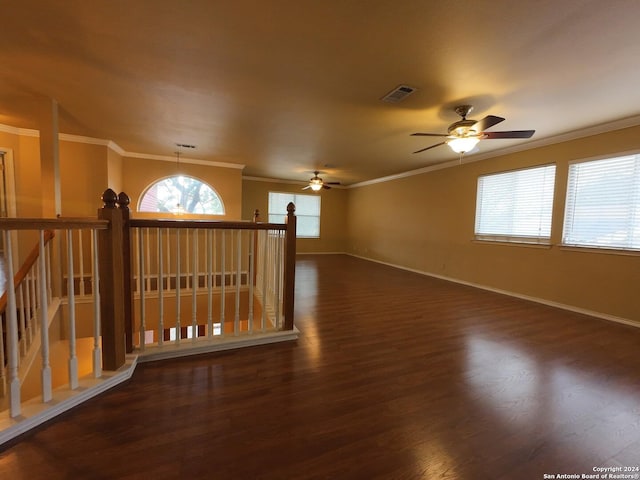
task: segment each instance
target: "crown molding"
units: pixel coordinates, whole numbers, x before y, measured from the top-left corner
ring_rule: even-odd
[[[118,144],[111,140],[90,137],[71,134],[59,133],[59,140],[63,141],[94,145],[105,146],[123,157],[155,160],[172,162],[176,162],[176,157],[171,156],[147,154],[134,152],[129,152],[120,147]],[[180,159],[181,163],[238,169],[243,170],[246,165],[223,162],[211,161],[181,157]],[[0,132],[8,133],[21,136],[35,137],[39,138],[40,134],[39,130],[21,128],[0,124]]]
[[[532,149],[565,142],[640,125],[640,115],[629,117],[544,138],[527,142],[481,154],[475,154],[413,170],[356,183],[346,186],[337,185],[331,187],[347,189],[357,188],[423,174],[429,172],[493,158]],[[106,146],[123,157],[175,162],[176,158],[172,156],[147,154],[134,152],[128,152],[111,140],[61,133],[59,136],[60,140],[81,143]],[[246,165],[230,163],[187,158],[181,157],[179,161],[190,164],[238,169],[243,170]],[[39,137],[39,130],[27,129],[0,124],[0,132],[29,137]],[[303,185],[307,183],[299,181],[248,176],[242,176],[243,180],[257,181],[274,183]]]
[[[626,128],[634,127],[640,125],[640,115],[638,115],[565,133],[527,142],[481,154],[475,154],[457,159],[444,162],[418,169],[378,178],[357,183],[347,186],[346,188],[356,188],[395,180],[422,174],[432,171],[458,166],[462,164],[475,162],[532,149],[592,136]]]
[[[270,183],[290,184],[299,185],[304,185],[308,184],[308,181],[289,180],[272,178],[262,177],[246,176],[242,176],[242,180],[263,182]]]
[[[200,159],[194,159],[180,156],[180,163],[229,168],[237,169],[241,170],[245,168],[245,164],[238,164],[223,162],[202,160]],[[177,159],[175,156],[148,154],[129,152],[123,152],[122,156],[129,158],[136,158],[170,162],[175,163]]]
[[[287,184],[296,185],[300,185],[304,186],[309,185],[309,181],[291,180],[262,177],[247,176],[243,176],[242,180],[263,182],[270,183]],[[330,185],[330,189],[345,189],[350,187],[340,185]]]
[[[39,132],[38,130],[15,127],[3,124],[0,124],[0,132],[3,132],[16,135],[31,137],[39,137]]]

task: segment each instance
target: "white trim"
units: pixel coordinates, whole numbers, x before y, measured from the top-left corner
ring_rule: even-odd
[[[344,252],[296,252],[296,255],[338,255],[345,254]],[[304,238],[306,237],[302,237],[300,238]]]
[[[43,403],[39,397],[22,404],[22,413],[19,417],[11,418],[7,409],[0,416],[0,445],[44,423],[102,393],[130,379],[136,367],[138,359],[138,355],[127,355],[125,364],[115,372],[104,372],[101,378],[95,379],[92,374],[82,378],[79,382],[79,387],[71,391],[67,385],[57,388],[53,392],[53,399],[47,403]]]
[[[518,152],[560,143],[591,136],[640,125],[640,115],[606,123],[561,134],[521,143],[513,146],[495,150],[489,152],[467,156],[463,156],[461,160],[457,159],[409,171],[352,184],[345,188],[355,188],[394,180],[418,175],[432,171],[458,166],[462,164],[475,162]]]
[[[521,143],[516,145],[479,154],[474,154],[457,159],[401,173],[364,181],[345,186],[337,185],[331,188],[356,188],[418,175],[432,171],[458,166],[462,164],[474,162],[541,147],[640,125],[640,115],[637,115],[548,137]],[[175,161],[175,157],[129,152],[125,151],[113,141],[60,133],[60,139],[82,143],[105,145],[124,157],[149,159],[167,161]],[[244,169],[245,165],[231,163],[181,158],[183,162],[211,166]],[[18,135],[39,137],[39,130],[21,128],[0,124],[0,131]],[[247,180],[283,183],[300,184],[300,182],[291,180],[280,180],[248,176],[242,178]]]
[[[294,340],[298,338],[299,330],[294,326],[294,330],[287,330],[263,333],[256,333],[249,335],[235,337],[230,335],[218,336],[209,338],[205,337],[200,337],[191,342],[181,342],[179,345],[174,342],[166,342],[161,345],[145,345],[144,351],[140,351],[138,359],[140,363],[155,361],[221,351]]]
[[[39,137],[39,132],[38,130],[15,127],[3,124],[0,124],[0,132],[3,132],[16,135],[31,137]]]
[[[176,158],[172,156],[149,154],[126,151],[113,141],[104,139],[71,134],[59,133],[58,138],[63,141],[94,145],[105,146],[124,157],[146,159],[175,162]],[[240,164],[196,159],[192,159],[181,157],[180,161],[184,163],[228,168],[239,169],[244,169],[246,165]],[[39,137],[41,133],[37,130],[19,128],[6,125],[0,123],[0,132],[4,132],[16,135],[24,136]]]
[[[640,149],[635,149],[621,152],[616,152],[599,155],[590,157],[578,158],[573,159],[568,161],[569,165],[592,162],[593,161],[615,159],[620,157],[640,155]]]
[[[241,180],[264,182],[271,183],[288,184],[306,186],[309,184],[309,181],[289,180],[270,178],[265,177],[243,176]],[[343,189],[350,188],[347,186],[339,185],[335,185],[328,185],[332,189]],[[284,193],[290,193],[289,191]]]
[[[411,268],[349,253],[346,254],[348,255],[368,261],[385,265],[407,271],[451,282],[517,298],[561,309],[605,320],[640,328],[640,322],[624,318],[571,305],[565,304],[506,290],[499,289],[480,284],[475,283],[416,269]]]
[[[59,133],[59,140],[64,141],[78,143],[88,144],[93,145],[97,145],[109,147],[109,144],[114,142],[97,138],[75,135],[71,134]]]
[[[308,181],[288,180],[284,180],[272,178],[261,177],[247,176],[242,176],[242,180],[254,181],[272,183],[290,184],[306,186],[309,182]]]
[[[240,164],[228,163],[224,162],[212,161],[197,159],[192,159],[180,156],[180,163],[192,164],[237,169],[244,169],[246,165]],[[159,155],[130,152],[125,152],[121,155],[128,158],[136,158],[171,162],[176,163],[176,156]]]

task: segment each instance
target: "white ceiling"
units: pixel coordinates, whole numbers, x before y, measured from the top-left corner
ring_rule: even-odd
[[[443,132],[457,118],[453,106],[470,102],[475,108],[470,117],[479,119],[490,113],[507,119],[491,130],[536,129],[532,140],[484,140],[478,145],[480,154],[640,115],[640,0],[472,0],[464,1],[392,0],[189,0],[82,0],[48,1],[24,0],[3,3],[0,55],[0,123],[23,128],[39,128],[38,113],[51,97],[60,104],[60,132],[112,140],[128,152],[173,156],[176,142],[198,146],[186,156],[207,161],[244,164],[244,175],[304,181],[315,168],[326,172],[323,179],[349,184],[417,169],[456,158],[445,145],[414,156],[412,152],[442,140],[408,136],[413,132]],[[401,83],[419,89],[400,104],[386,104],[379,99]]]

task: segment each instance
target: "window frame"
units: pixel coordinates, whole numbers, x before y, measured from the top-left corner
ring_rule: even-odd
[[[313,195],[309,194],[280,191],[268,191],[268,203],[267,214],[269,223],[282,223],[280,222],[272,222],[272,215],[280,217],[286,217],[286,212],[282,213],[276,213],[271,211],[271,194],[293,196],[293,200],[291,200],[296,206],[295,214],[297,218],[297,224],[300,225],[300,218],[318,218],[318,231],[317,236],[300,235],[300,229],[298,228],[296,232],[296,238],[307,239],[321,239],[321,198],[318,194]],[[300,212],[298,206],[298,202],[295,201],[296,197],[308,197],[317,199],[318,203],[318,215],[306,215]]]
[[[474,222],[474,238],[476,241],[496,243],[504,243],[516,245],[531,245],[550,246],[554,219],[553,214],[555,195],[557,183],[557,166],[555,162],[502,171],[483,174],[477,177],[476,188],[476,200]],[[541,199],[540,211],[545,207],[545,212],[540,214],[538,220],[539,230],[543,230],[543,233],[538,235],[522,235],[515,232],[505,233],[479,232],[480,228],[482,209],[483,204],[481,196],[485,191],[481,186],[481,179],[489,177],[511,174],[538,169],[552,169],[553,176],[551,180],[550,191],[546,191],[548,197],[542,198],[544,193],[541,194]],[[548,225],[542,225],[541,221],[548,217]],[[512,208],[510,217],[512,222],[514,217]]]
[[[157,179],[149,184],[142,192],[137,203],[137,212],[146,214],[165,215],[174,215],[179,213],[170,211],[166,212],[161,211],[141,210],[142,205],[147,194],[153,187],[169,179],[180,177],[186,177],[197,181],[202,185],[204,185],[211,190],[218,200],[221,208],[221,212],[209,213],[187,212],[189,211],[180,212],[181,214],[203,216],[222,216],[226,215],[226,210],[224,202],[221,195],[219,194],[217,190],[208,183],[199,178],[192,175],[184,174],[176,174],[167,176]]]
[[[576,199],[570,197],[577,194],[577,190],[572,190],[574,178],[572,174],[572,169],[579,165],[604,161],[614,161],[618,159],[624,159],[628,157],[635,157],[634,174],[635,178],[631,186],[632,191],[630,195],[636,195],[638,203],[640,200],[640,151],[636,150],[581,159],[573,160],[568,163],[565,201],[561,243],[562,248],[576,249],[582,251],[595,251],[634,255],[640,255],[640,243],[637,247],[622,246],[611,244],[581,242],[569,239],[570,234],[567,233],[568,228],[572,228],[575,224],[575,216],[572,215],[576,208]],[[628,217],[632,217],[635,221],[631,226],[632,230],[636,229],[640,230],[640,215],[635,215],[631,212]],[[640,212],[640,203],[636,207]],[[629,236],[629,230],[624,233]],[[631,236],[636,236],[632,232]],[[576,183],[575,188],[579,187]]]

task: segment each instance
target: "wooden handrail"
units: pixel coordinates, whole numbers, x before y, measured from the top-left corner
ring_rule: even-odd
[[[38,258],[39,254],[39,242],[32,249],[26,258],[23,264],[14,276],[14,287],[17,289],[24,279]],[[5,291],[0,298],[0,314],[4,313],[7,305],[7,291]],[[53,230],[44,230],[44,239],[45,245],[52,239],[54,238],[55,234]],[[7,261],[11,261],[9,258]]]
[[[248,221],[219,221],[197,220],[183,220],[161,219],[132,219],[128,221],[131,227],[144,228],[167,228],[212,229],[256,230],[287,230],[286,224],[264,223],[259,223]]]
[[[90,218],[57,217],[59,218],[0,218],[0,230],[40,230],[73,229],[109,229],[109,222],[105,220]]]

